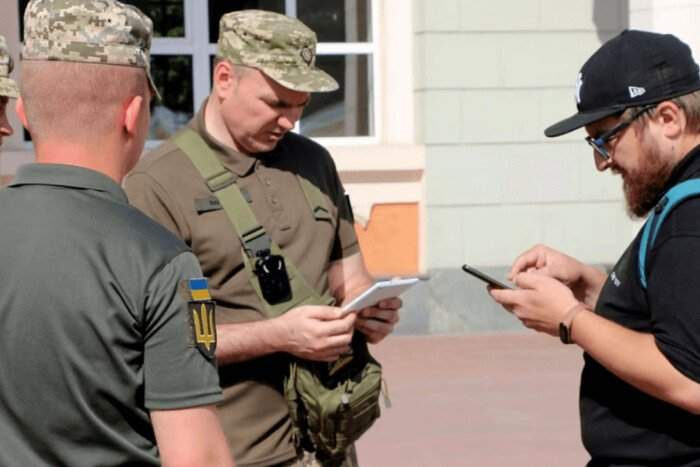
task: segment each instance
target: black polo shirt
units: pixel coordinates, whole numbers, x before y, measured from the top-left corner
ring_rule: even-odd
[[[641,231],[619,260],[605,283],[596,306],[596,313],[635,331],[653,334],[660,350],[675,368],[694,381],[700,382],[700,196],[683,202],[671,211],[662,225],[647,259],[648,289],[642,288],[638,272],[638,253]],[[605,369],[588,355],[584,355],[585,359],[580,392],[580,405],[583,443],[593,458],[589,466],[700,466],[700,418],[672,405],[654,398],[630,386]],[[696,147],[674,169],[665,191],[685,180],[700,177],[700,147]]]
[[[96,172],[71,166],[47,164],[34,164],[21,167],[13,184],[0,191],[0,417],[0,465],[4,467],[160,465],[148,410],[176,409],[215,403],[222,399],[215,364],[194,346],[186,291],[181,286],[182,282],[202,275],[195,257],[168,231],[128,205],[126,195],[114,181]]]

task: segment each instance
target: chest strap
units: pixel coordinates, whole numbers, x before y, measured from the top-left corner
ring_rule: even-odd
[[[653,247],[656,237],[664,220],[671,210],[680,203],[689,198],[700,196],[700,179],[690,179],[676,185],[671,188],[662,198],[651,212],[644,225],[638,253],[638,271],[641,284],[645,290],[647,286],[647,270],[646,263],[648,255]]]
[[[193,129],[185,128],[173,137],[173,141],[188,157],[205,181],[209,189],[218,199],[224,211],[241,241],[244,267],[250,283],[265,308],[265,313],[268,318],[276,317],[294,307],[307,304],[332,304],[336,301],[330,296],[320,294],[310,286],[291,260],[285,256],[282,250],[260,224],[236,182],[236,176],[227,169],[208,145]],[[291,288],[291,299],[280,303],[270,304],[265,300],[255,274],[252,262],[259,251],[268,250],[273,254],[284,257]],[[297,176],[316,219],[331,219],[329,212],[322,203],[322,196],[319,189],[307,180]],[[305,185],[312,185],[314,190]]]

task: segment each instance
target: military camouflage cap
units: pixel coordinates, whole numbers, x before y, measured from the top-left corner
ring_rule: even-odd
[[[316,34],[299,20],[273,12],[257,10],[245,10],[228,13],[220,19],[220,30],[217,54],[235,64],[253,67],[258,69],[283,86],[293,90],[304,92],[326,92],[338,89],[338,83],[328,74],[315,66],[316,44]]]
[[[137,8],[114,0],[31,0],[27,6],[24,15],[25,32],[24,45],[21,56],[22,60],[38,60],[80,62],[137,67],[145,69],[153,91],[157,93],[150,71],[150,47],[153,28],[152,21]]]
[[[0,96],[15,98],[19,97],[19,91],[16,82],[9,78],[9,76],[13,69],[13,61],[8,49],[6,41],[4,37],[0,35]]]

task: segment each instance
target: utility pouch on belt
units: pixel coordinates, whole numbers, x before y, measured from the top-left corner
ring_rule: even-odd
[[[349,361],[344,362],[343,357],[335,364],[304,361],[299,360],[291,364],[290,373],[285,382],[285,391],[294,427],[297,442],[307,450],[319,452],[320,458],[325,460],[324,466],[338,464],[344,459],[345,451],[366,432],[380,415],[379,399],[382,387],[382,373],[381,366],[369,353],[364,336],[356,334],[352,343],[353,353]],[[343,365],[338,370],[334,367],[339,364]]]
[[[380,415],[379,401],[382,385],[381,366],[369,353],[365,337],[356,332],[352,344],[353,354],[330,364],[293,359],[284,385],[297,446],[308,451],[315,451],[325,467],[340,464],[346,451],[373,423]],[[185,128],[173,137],[174,143],[188,156],[220,203],[241,240],[243,261],[252,286],[265,307],[266,317],[272,318],[300,305],[332,305],[335,301],[332,297],[320,294],[309,285],[302,275],[258,222],[247,201],[236,184],[235,176],[226,169],[206,142],[193,129]],[[298,176],[299,182],[315,219],[323,220],[330,215],[319,189],[306,179]]]

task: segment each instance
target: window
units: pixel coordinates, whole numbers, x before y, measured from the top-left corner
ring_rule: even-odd
[[[193,115],[210,91],[212,60],[216,52],[219,19],[224,14],[234,10],[251,9],[264,9],[297,17],[316,32],[319,39],[317,65],[333,76],[340,84],[339,90],[329,93],[315,93],[296,130],[309,137],[364,138],[375,136],[374,74],[375,49],[372,18],[372,0],[121,0],[139,7],[153,19],[155,36],[152,48],[152,64],[154,79],[163,97],[163,102],[154,103],[150,139],[163,139],[185,124]]]

